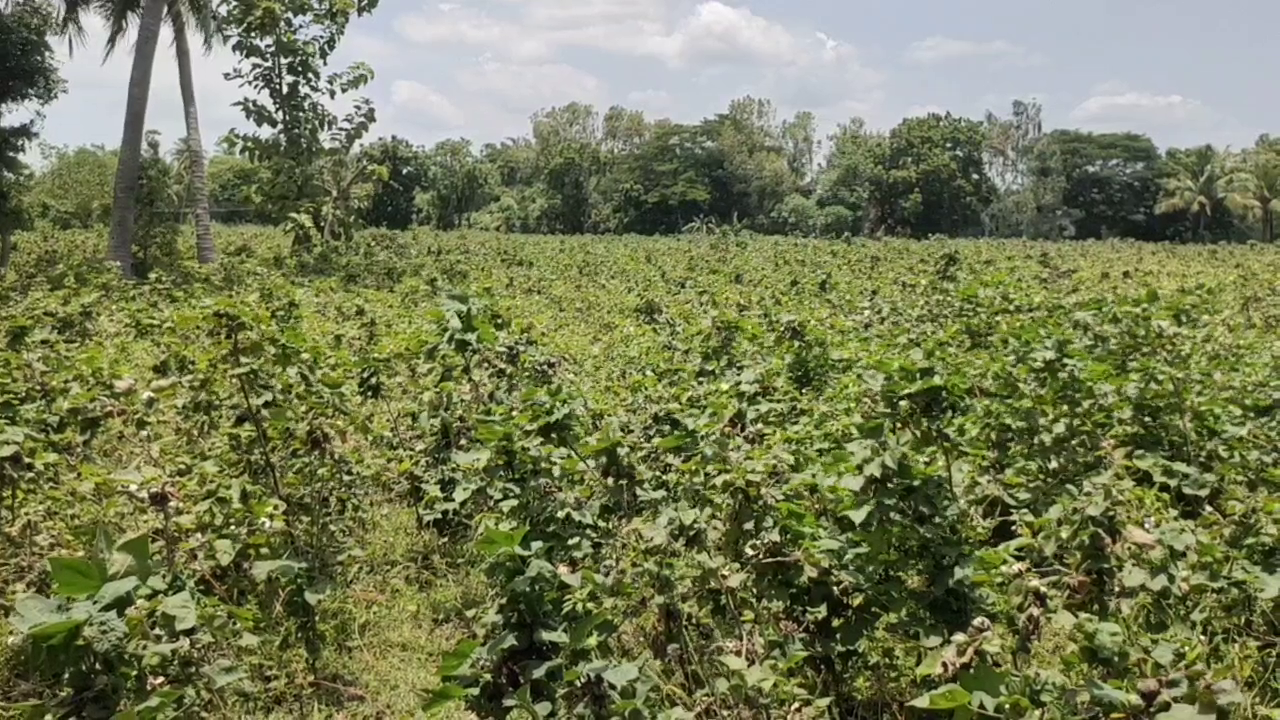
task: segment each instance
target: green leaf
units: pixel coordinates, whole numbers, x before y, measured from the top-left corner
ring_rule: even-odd
[[[917,667],[915,672],[917,679],[932,676],[938,672],[947,648],[943,647],[936,647],[926,653],[920,663]]]
[[[638,666],[632,663],[625,663],[623,664],[614,665],[602,674],[602,678],[611,685],[617,688],[621,688],[640,677],[640,670]]]
[[[430,713],[437,713],[445,707],[449,705],[464,699],[475,692],[454,684],[445,684],[431,691],[422,706],[422,711]]]
[[[442,657],[439,672],[440,676],[445,677],[459,674],[462,670],[468,666],[475,651],[482,645],[479,641],[467,640],[460,643]]]
[[[1162,641],[1149,653],[1150,658],[1165,668],[1172,668],[1176,660],[1176,647],[1169,643]]]
[[[1179,703],[1171,706],[1167,711],[1160,713],[1155,716],[1155,720],[1213,720],[1216,716],[1216,712],[1212,711],[1203,712],[1195,706]]]
[[[542,642],[558,644],[564,645],[569,643],[570,639],[568,634],[559,630],[542,630],[537,633],[538,640]]]
[[[159,611],[168,616],[173,620],[175,630],[181,632],[195,628],[198,623],[198,614],[194,600],[189,591],[185,590],[167,597],[160,604]]]
[[[514,550],[519,547],[521,541],[527,532],[527,528],[518,528],[512,531],[508,531],[491,527],[486,530],[480,539],[476,540],[476,549],[485,555],[494,556],[501,552]]]
[[[183,695],[183,691],[170,688],[163,688],[155,691],[143,702],[131,709],[113,716],[112,720],[130,720],[159,717],[163,714]]]
[[[47,560],[57,593],[69,597],[84,597],[96,594],[106,582],[98,567],[88,559],[76,557],[51,557]]]
[[[719,657],[719,661],[726,666],[729,670],[737,672],[743,672],[750,666],[744,659],[735,655],[727,654]]]
[[[1087,688],[1091,697],[1102,706],[1116,710],[1127,710],[1141,707],[1142,701],[1137,695],[1110,686],[1093,678],[1087,684]]]
[[[223,538],[218,538],[213,544],[215,559],[219,566],[224,566],[228,565],[233,561],[238,550],[238,545],[227,539]]]
[[[999,701],[1006,693],[1005,686],[1009,678],[1009,673],[997,671],[988,665],[981,665],[970,670],[961,671],[958,680],[961,687],[972,694],[972,699],[989,711],[994,711]]]
[[[151,572],[151,556],[150,539],[148,533],[142,533],[119,541],[113,548],[109,575],[114,578],[119,578],[126,574],[134,574],[140,581],[145,583],[149,579]]]
[[[19,595],[14,604],[14,612],[9,619],[10,623],[21,632],[31,638],[45,642],[55,640],[86,623],[89,617],[88,613],[66,608],[56,601],[33,594]]]
[[[907,706],[925,709],[942,710],[947,710],[966,705],[971,699],[970,693],[958,685],[954,684],[948,684],[915,699],[909,702]]]
[[[1127,565],[1120,576],[1120,581],[1123,586],[1129,589],[1141,587],[1147,584],[1151,578],[1149,574],[1144,568],[1134,565]]]
[[[845,513],[846,516],[854,523],[855,527],[860,527],[874,508],[874,504],[868,503]]]
[[[247,677],[248,673],[237,668],[230,660],[221,659],[201,669],[201,673],[209,680],[211,688],[216,690]]]
[[[485,448],[482,448],[467,452],[453,452],[452,459],[454,463],[465,467],[476,468],[482,468],[486,465],[492,454],[490,450]]]
[[[688,439],[687,435],[683,433],[679,433],[659,440],[656,444],[656,448],[666,450],[673,449],[684,445]]]
[[[1211,691],[1218,707],[1228,710],[1232,709],[1236,706],[1245,702],[1246,698],[1240,690],[1238,684],[1233,680],[1228,679],[1217,682],[1212,686]]]
[[[261,582],[273,577],[287,579],[295,577],[301,570],[305,568],[306,564],[295,561],[283,560],[270,560],[254,562],[251,568],[251,574],[254,579]]]
[[[131,576],[106,583],[94,597],[94,601],[99,607],[108,608],[118,601],[126,597],[142,584],[138,577]]]

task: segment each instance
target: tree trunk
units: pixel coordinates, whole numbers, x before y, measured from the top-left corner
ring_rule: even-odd
[[[118,264],[125,277],[132,278],[134,274],[132,253],[147,107],[155,55],[165,14],[166,0],[146,0],[138,27],[138,33],[128,89],[122,137],[114,186],[111,230],[108,248],[108,261]]]
[[[174,35],[181,94],[183,102],[186,127],[186,139],[189,149],[189,167],[196,235],[196,256],[199,264],[210,264],[216,261],[216,252],[210,218],[206,160],[199,125],[197,104],[192,73],[191,54],[184,19],[180,11],[175,11],[170,15]]]
[[[0,277],[6,274],[11,261],[12,249],[12,231],[6,228],[0,228]]]

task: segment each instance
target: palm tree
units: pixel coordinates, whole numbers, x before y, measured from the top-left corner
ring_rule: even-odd
[[[1257,147],[1243,152],[1222,182],[1227,204],[1234,211],[1246,217],[1260,221],[1261,240],[1268,242],[1275,240],[1275,215],[1280,212],[1280,155],[1260,143]]]
[[[1207,144],[1184,152],[1172,163],[1174,173],[1161,182],[1161,196],[1155,208],[1157,214],[1187,213],[1191,219],[1198,237],[1203,238],[1206,223],[1222,200],[1222,155],[1211,145]]]
[[[207,180],[207,164],[200,133],[188,33],[189,26],[199,35],[206,53],[220,40],[209,0],[65,0],[62,29],[73,47],[84,38],[83,16],[94,13],[106,21],[109,30],[103,59],[111,57],[134,23],[139,27],[115,189],[109,259],[120,264],[126,275],[131,275],[131,253],[136,210],[137,181],[141,159],[146,107],[160,24],[167,20],[172,30],[186,127],[186,138],[197,241],[197,261],[210,264],[217,259],[210,219]]]

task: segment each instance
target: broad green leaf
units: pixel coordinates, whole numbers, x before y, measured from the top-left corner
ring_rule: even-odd
[[[465,467],[478,468],[483,468],[491,457],[492,453],[489,449],[481,448],[476,450],[465,452],[453,452],[452,459],[454,463]]]
[[[84,624],[89,618],[89,613],[66,607],[56,601],[33,594],[19,595],[14,604],[14,613],[10,615],[9,621],[17,630],[34,639],[42,641],[52,641]]]
[[[492,556],[504,551],[514,550],[519,547],[521,541],[527,531],[527,528],[517,528],[514,532],[491,527],[485,530],[481,538],[476,541],[476,547],[481,553]]]
[[[221,659],[201,669],[201,673],[209,680],[211,689],[218,689],[248,677],[248,673],[236,667],[230,660]]]
[[[72,557],[50,557],[48,563],[56,591],[61,595],[69,597],[86,597],[96,594],[106,582],[106,578],[101,574],[99,567],[86,558]]]
[[[1246,701],[1246,698],[1240,690],[1238,684],[1233,680],[1228,679],[1217,682],[1210,689],[1218,707],[1229,710]]]
[[[131,576],[106,583],[94,597],[94,602],[101,607],[108,608],[121,599],[126,597],[142,584],[138,577]]]
[[[145,583],[149,578],[152,570],[150,540],[148,533],[142,533],[122,540],[114,545],[111,559],[110,576],[116,579],[130,573],[137,576],[140,581]]]
[[[912,707],[936,710],[949,710],[968,704],[971,698],[970,693],[958,685],[954,684],[948,684],[915,699],[907,704]]]
[[[1133,708],[1140,708],[1142,704],[1141,700],[1137,695],[1113,687],[1095,679],[1087,682],[1087,688],[1091,697],[1105,707],[1117,710],[1126,711]]]
[[[469,665],[471,659],[477,649],[482,645],[479,641],[467,640],[460,643],[442,657],[439,672],[440,676],[445,677],[458,674]]]
[[[233,561],[238,550],[238,546],[230,540],[223,538],[218,538],[213,544],[215,559],[220,566],[224,566],[228,565]]]
[[[719,657],[720,662],[726,666],[729,670],[737,672],[743,672],[750,666],[747,662],[739,656],[726,654]]]
[[[195,628],[198,623],[198,615],[194,599],[189,591],[184,590],[174,595],[166,597],[161,603],[159,608],[160,612],[170,617],[173,621],[175,630],[181,632]]]
[[[938,672],[947,649],[944,645],[940,647],[936,647],[926,653],[916,669],[915,674],[918,679],[932,676]]]
[[[1148,572],[1143,568],[1136,565],[1128,565],[1120,575],[1120,580],[1123,586],[1129,589],[1141,587],[1147,584],[1151,578]]]
[[[989,711],[994,711],[999,699],[1006,694],[1005,685],[1009,678],[1009,673],[998,671],[988,665],[982,664],[970,670],[961,671],[958,680],[960,686],[971,694],[974,701]]]
[[[1195,706],[1180,703],[1173,705],[1166,711],[1160,713],[1155,716],[1155,720],[1213,720],[1216,716],[1216,712],[1211,710],[1203,711]]]
[[[564,645],[570,643],[569,635],[563,631],[557,630],[542,630],[537,632],[537,638],[542,642]]]
[[[1177,648],[1170,643],[1161,641],[1149,654],[1150,658],[1155,661],[1165,668],[1173,668],[1176,658]]]
[[[616,688],[621,688],[640,677],[640,670],[638,666],[632,663],[625,663],[612,666],[602,674],[604,680]]]

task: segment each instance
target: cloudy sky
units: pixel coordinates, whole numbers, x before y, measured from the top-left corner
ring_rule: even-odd
[[[889,128],[906,115],[944,109],[979,118],[985,108],[1004,110],[1013,97],[1038,97],[1050,126],[1103,130],[1132,129],[1148,133],[1161,145],[1205,142],[1243,146],[1265,131],[1280,133],[1280,95],[1272,81],[1276,67],[1274,31],[1280,24],[1280,4],[1270,0],[1076,0],[1070,3],[1027,0],[454,0],[421,4],[408,0],[383,0],[374,15],[352,24],[338,60],[365,60],[378,75],[368,92],[380,112],[376,134],[400,134],[422,144],[460,134],[483,141],[526,132],[528,115],[540,108],[577,99],[603,106],[619,103],[678,120],[695,120],[724,108],[730,99],[747,93],[772,98],[783,113],[811,108],[827,126],[859,114],[874,127]],[[118,144],[129,68],[127,51],[102,65],[100,31],[63,66],[70,91],[46,113],[45,137],[56,144]],[[242,93],[221,77],[235,59],[225,48],[199,60],[196,79],[206,145],[243,120],[231,105]],[[148,123],[171,141],[182,135],[181,107],[174,62],[166,40],[158,56]]]

